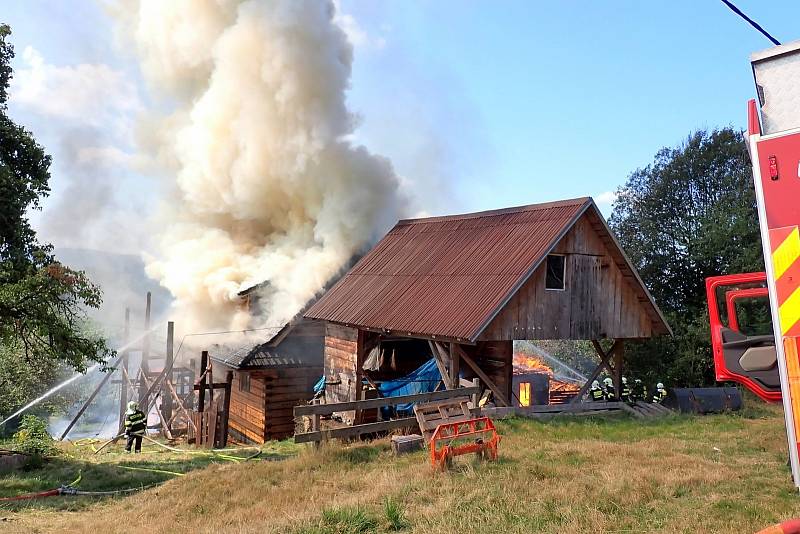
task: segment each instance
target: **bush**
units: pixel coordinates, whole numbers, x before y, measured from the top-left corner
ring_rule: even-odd
[[[57,451],[53,438],[49,435],[46,422],[42,419],[34,415],[24,415],[19,426],[19,431],[14,434],[13,439],[16,450],[31,455],[34,459],[39,460],[45,456],[55,454]]]

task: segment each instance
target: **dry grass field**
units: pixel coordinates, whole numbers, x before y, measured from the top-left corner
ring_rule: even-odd
[[[423,452],[393,458],[386,440],[348,446],[330,445],[317,452],[305,449],[285,461],[213,463],[131,497],[90,502],[62,497],[59,507],[36,503],[0,511],[2,532],[285,532],[293,534],[407,532],[432,533],[549,532],[753,532],[773,523],[800,515],[800,499],[792,485],[786,462],[782,414],[778,408],[760,407],[746,414],[670,418],[644,423],[624,417],[609,419],[564,419],[545,422],[517,419],[499,422],[502,439],[499,462],[481,464],[463,456],[449,473],[433,473]]]

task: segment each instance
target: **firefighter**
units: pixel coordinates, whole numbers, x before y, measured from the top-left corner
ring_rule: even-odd
[[[662,404],[665,399],[666,399],[667,395],[667,391],[664,386],[663,382],[659,382],[656,386],[656,390],[652,399],[652,403],[658,404]]]
[[[620,395],[620,399],[624,402],[630,403],[632,401],[631,394],[631,389],[625,376],[622,376],[622,383]]]
[[[589,396],[592,401],[601,401],[605,400],[605,395],[598,381],[594,380],[591,385],[589,392]]]
[[[647,388],[639,378],[634,380],[634,385],[632,389],[632,395],[634,402],[647,400]]]
[[[609,377],[604,379],[605,396],[608,401],[616,401],[616,395],[615,390],[613,384],[613,380]]]
[[[130,401],[125,415],[124,423],[127,440],[125,451],[130,453],[135,441],[135,453],[140,453],[142,441],[146,428],[146,415],[139,409],[138,402]]]

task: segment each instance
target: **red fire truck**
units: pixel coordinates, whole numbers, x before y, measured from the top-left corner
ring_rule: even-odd
[[[739,381],[766,400],[783,402],[791,468],[795,485],[800,488],[800,440],[797,432],[800,427],[800,84],[800,40],[752,54],[751,61],[758,99],[748,102],[748,130],[746,139],[751,158],[766,272],[708,279],[707,288],[717,379]],[[767,326],[759,329],[760,322]]]

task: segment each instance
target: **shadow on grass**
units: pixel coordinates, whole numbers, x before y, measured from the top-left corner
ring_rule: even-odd
[[[72,451],[49,459],[41,466],[31,469],[25,469],[0,476],[0,497],[11,497],[56,489],[72,483],[81,476],[74,488],[85,491],[113,491],[146,487],[163,483],[191,472],[217,464],[236,463],[218,455],[204,454],[174,453],[158,451],[146,451],[142,454],[122,454],[113,452],[96,456],[90,452]],[[98,500],[113,498],[114,496],[56,496],[29,500],[0,502],[0,512],[31,509],[78,510]],[[293,455],[270,451],[266,451],[258,457],[247,461],[254,462],[265,460],[272,461],[289,458]],[[239,455],[239,463],[244,463],[245,456]]]

